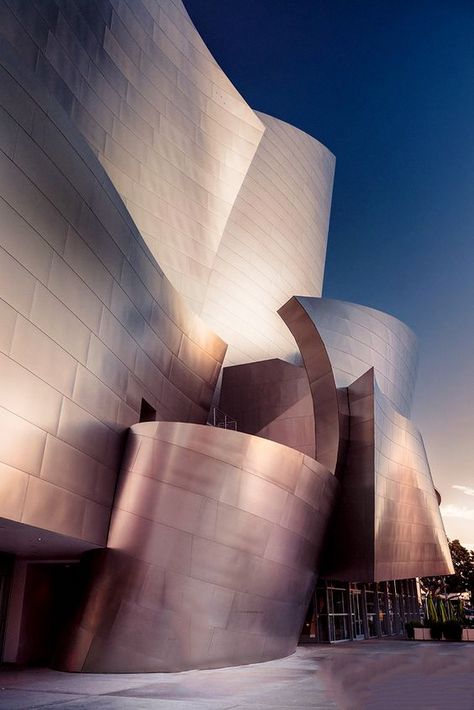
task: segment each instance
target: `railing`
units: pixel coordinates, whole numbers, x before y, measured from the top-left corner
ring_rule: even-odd
[[[237,430],[237,420],[230,417],[224,412],[216,407],[212,407],[210,421],[207,423],[215,427],[234,430]]]

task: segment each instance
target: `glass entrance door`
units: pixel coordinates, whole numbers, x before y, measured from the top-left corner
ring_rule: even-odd
[[[352,631],[354,639],[359,640],[364,638],[363,618],[362,611],[362,605],[361,590],[351,590],[352,619]]]

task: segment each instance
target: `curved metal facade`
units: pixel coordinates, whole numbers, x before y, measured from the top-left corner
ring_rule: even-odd
[[[417,362],[417,351],[416,338],[412,331],[402,322],[390,315],[365,306],[327,299],[298,297],[298,300],[316,326],[329,355],[338,387],[346,387],[372,367],[374,367],[378,385],[399,412],[405,416],[410,414],[416,376]]]
[[[438,497],[433,481],[421,434],[411,421],[399,414],[375,384],[375,470],[376,474],[375,525],[375,579],[379,580],[450,574],[454,572],[443,524],[439,511]]]
[[[60,666],[67,670],[101,672],[163,671],[216,667],[264,661],[294,652],[314,582],[324,534],[339,482],[320,464],[293,449],[243,433],[190,424],[160,422],[134,425],[130,432],[112,518],[107,552],[96,559],[91,573],[90,592],[78,624],[69,635]]]
[[[24,77],[4,52],[0,70],[0,133],[2,141],[0,157],[0,315],[1,319],[0,390],[1,441],[0,516],[82,540],[86,545],[105,545],[124,431],[138,420],[142,397],[154,408],[159,418],[205,423],[226,346],[183,302],[155,261],[99,163],[52,95]]]
[[[315,456],[335,474],[339,456],[341,434],[339,405],[335,379],[328,353],[316,327],[298,298],[292,298],[279,310],[279,314],[294,336],[298,344],[307,374],[313,402],[315,437]]]
[[[231,365],[277,357],[292,362],[299,361],[294,340],[277,315],[279,307],[295,294],[321,295],[335,162],[333,155],[319,142],[287,123],[259,113],[265,130],[229,217],[209,280],[202,316],[229,345],[225,364]]]
[[[449,555],[421,437],[408,420],[416,367],[414,335],[396,319],[369,308],[312,297],[321,295],[335,157],[317,141],[282,121],[252,111],[211,57],[179,0],[0,0],[0,485],[1,552],[29,556],[31,539],[44,543],[42,559],[66,558],[90,549],[90,585],[69,646],[63,652],[64,667],[76,670],[172,670],[254,662],[284,655],[293,651],[317,572],[329,517],[337,499],[340,531],[332,536],[334,570],[351,580],[449,573]],[[233,366],[224,374],[221,403],[239,419],[247,433],[205,427],[224,359]],[[159,422],[137,425],[143,403]],[[132,429],[123,458],[124,436],[131,425]]]
[[[252,111],[208,52],[180,0],[136,0],[89,2],[50,3],[47,9],[41,0],[12,4],[4,0],[0,4],[0,37],[20,55],[22,68],[31,71],[35,81],[53,94],[90,146],[114,184],[145,241],[164,272],[195,313],[202,315],[213,329],[229,343],[228,364],[279,356],[289,360],[296,357],[295,343],[275,314],[278,307],[295,293],[321,295],[335,158],[316,140],[282,121]]]
[[[199,313],[212,264],[229,214],[263,131],[262,123],[240,96],[209,53],[179,0],[130,0],[119,2],[48,2],[32,0],[27,3],[2,2],[0,34],[5,44],[11,43],[20,56],[22,66],[32,72],[37,83],[51,92],[88,142],[114,184],[151,251],[175,287]]]
[[[221,409],[238,422],[238,430],[284,444],[315,458],[315,432],[313,403],[306,370],[302,367],[277,359],[273,359],[224,368],[219,402]]]
[[[393,334],[395,319],[372,310],[366,318],[363,308],[331,301],[329,309],[320,308],[321,300],[295,297],[278,311],[294,334],[302,354],[313,398],[316,445],[316,457],[334,471],[341,482],[341,491],[336,508],[324,572],[325,576],[341,580],[370,582],[442,574],[451,574],[453,570],[437,498],[421,436],[412,423],[397,410],[378,385],[380,379],[394,396],[398,391],[390,389],[391,381],[387,376],[395,347],[386,348],[381,359],[381,342],[372,335],[376,328],[372,320],[382,320],[386,339],[388,323]],[[343,366],[337,350],[326,332],[326,342],[332,342],[326,351],[318,326],[321,310],[348,315],[355,311],[356,328],[338,341],[347,362],[346,370],[338,375],[351,381],[346,388],[340,388],[337,397],[334,381],[339,372],[329,364],[329,358]],[[319,437],[334,444],[329,449],[330,459],[319,454]],[[360,341],[351,348],[356,333],[378,347],[376,352]],[[351,366],[366,371],[354,381],[348,371]],[[397,333],[411,333],[399,323]],[[341,320],[336,318],[334,328],[342,329]],[[331,322],[328,316],[321,319],[327,328]],[[350,358],[350,353],[357,352],[360,357]],[[406,399],[411,394],[405,390]]]
[[[336,508],[324,572],[325,576],[350,581],[355,579],[370,582],[424,576],[453,574],[453,569],[446,537],[438,506],[438,498],[433,482],[421,435],[413,424],[395,410],[389,400],[381,393],[372,369],[348,387],[351,432],[341,484],[341,493]]]

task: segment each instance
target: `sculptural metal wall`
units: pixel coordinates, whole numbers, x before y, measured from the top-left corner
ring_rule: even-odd
[[[334,375],[328,353],[316,327],[306,309],[304,299],[293,297],[279,309],[278,313],[294,336],[302,355],[309,382],[313,403],[315,430],[315,455],[318,460],[329,468],[332,472],[336,472],[340,453],[340,419],[339,404]]]
[[[336,478],[316,461],[288,447],[243,433],[190,424],[159,422],[134,425],[130,433],[113,512],[107,551],[98,553],[92,564],[89,596],[74,629],[69,633],[59,664],[63,669],[99,672],[162,671],[215,667],[262,661],[294,652],[317,573],[317,563],[338,486]]]
[[[274,359],[224,368],[219,403],[220,409],[236,420],[238,430],[284,444],[302,452],[311,457],[315,458],[315,429],[312,397],[305,369],[278,359]]]
[[[226,345],[193,314],[167,280],[147,248],[117,194],[97,160],[53,96],[20,70],[5,45],[0,51],[0,265],[1,372],[0,407],[0,516],[82,540],[86,547],[105,544],[124,431],[138,420],[142,397],[146,399],[162,419],[205,422]]]
[[[390,402],[379,390],[372,369],[348,387],[350,415],[350,439],[336,512],[329,540],[323,576],[349,581],[379,581],[424,576],[453,574],[453,569],[446,537],[438,506],[438,502],[421,436],[414,425],[394,409]]]
[[[374,387],[375,401],[375,461],[376,483],[375,516],[375,579],[380,580],[453,574],[454,570],[439,507],[438,496],[433,484],[431,473],[421,434],[413,424],[394,409],[388,398],[383,395],[375,381]]]
[[[370,368],[374,366],[377,382],[382,392],[387,396],[398,411],[406,417],[410,414],[416,376],[417,362],[417,351],[416,338],[412,331],[402,322],[390,315],[369,307],[328,299],[302,297],[298,300],[316,326],[329,355],[337,387],[346,387]]]
[[[342,339],[349,351],[346,355],[350,367],[352,354],[360,346],[370,370],[348,386],[347,409],[343,409],[344,397],[340,387],[337,399],[338,421],[347,423],[347,444],[342,448],[344,427],[340,425],[337,474],[341,482],[341,492],[326,554],[324,576],[347,581],[377,581],[452,573],[452,564],[437,499],[421,437],[412,423],[395,409],[390,399],[383,394],[378,386],[379,377],[395,398],[398,391],[390,389],[390,359],[393,355],[394,347],[387,348],[381,362],[378,351],[372,356],[369,347],[359,343],[351,350],[347,343],[353,340],[352,334]],[[326,358],[338,357],[334,345],[326,351],[317,327],[320,299],[298,298],[290,300],[279,312],[292,330],[302,352],[314,401],[316,436],[316,454],[319,460],[318,433],[322,388],[315,390],[311,381],[325,383],[327,366],[323,366]],[[361,329],[359,308],[343,303],[345,314],[355,311],[356,333]],[[371,310],[369,323],[382,321],[389,337],[382,314]],[[321,400],[332,404],[330,410],[334,421],[334,395],[329,388],[329,395]],[[397,329],[387,316],[391,333],[405,332],[400,323]],[[375,362],[386,367],[382,372],[375,369]],[[404,401],[409,401],[411,394],[404,390]],[[337,306],[331,301],[331,310],[337,311]],[[372,336],[372,343],[379,342]]]
[[[231,365],[276,357],[300,364],[294,339],[276,314],[280,306],[295,294],[321,295],[335,161],[333,155],[317,141],[293,126],[269,116],[258,113],[265,130],[229,217],[209,280],[202,316],[229,345],[225,363]]]
[[[414,340],[410,331],[392,317],[364,307],[306,297],[321,293],[335,157],[320,143],[286,123],[251,110],[209,54],[179,0],[0,0],[0,483],[1,551],[30,554],[29,537],[45,530],[48,555],[68,556],[106,545],[108,549],[91,553],[91,586],[63,664],[74,670],[172,670],[252,662],[280,656],[293,651],[317,570],[320,550],[339,484],[334,472],[343,480],[342,508],[351,489],[359,506],[346,517],[367,527],[359,559],[370,579],[440,573],[451,567],[421,438],[408,420],[415,370]],[[252,396],[238,402],[248,424],[260,437],[204,427],[226,349],[222,336],[231,343],[227,363],[251,362],[236,377],[269,377],[257,383],[267,411],[253,409]],[[109,534],[108,527],[125,431],[138,420],[143,398],[162,422],[135,427],[130,438]],[[309,380],[302,380],[299,355],[292,334],[298,339]],[[288,383],[270,388],[283,372]],[[261,437],[292,444],[292,449]]]
[[[263,131],[262,124],[215,62],[191,22],[180,0],[141,0],[85,2],[81,0],[59,1],[30,0],[27,4],[3,0],[0,5],[0,35],[5,43],[11,43],[18,53],[20,65],[33,72],[37,82],[52,92],[92,148],[123,199],[145,241],[171,281],[197,313],[200,309],[213,260],[232,206]]]
[[[34,75],[34,81],[52,93],[93,150],[119,193],[145,241],[169,280],[197,314],[202,315],[213,329],[230,344],[228,359],[229,364],[272,357],[295,358],[297,352],[293,339],[275,314],[278,307],[295,293],[321,295],[335,159],[317,140],[277,119],[256,113],[247,105],[209,53],[180,0],[103,0],[99,2],[35,0],[25,3],[0,0],[0,38],[16,55],[16,65]]]

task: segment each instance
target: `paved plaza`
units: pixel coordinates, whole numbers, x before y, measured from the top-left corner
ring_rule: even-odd
[[[326,646],[300,646],[292,657],[266,663],[233,668],[168,674],[125,674],[117,675],[69,674],[46,669],[6,670],[0,673],[0,708],[11,710],[58,709],[75,710],[280,710],[330,710],[337,707],[346,710],[400,710],[474,710],[474,644],[372,640]]]

